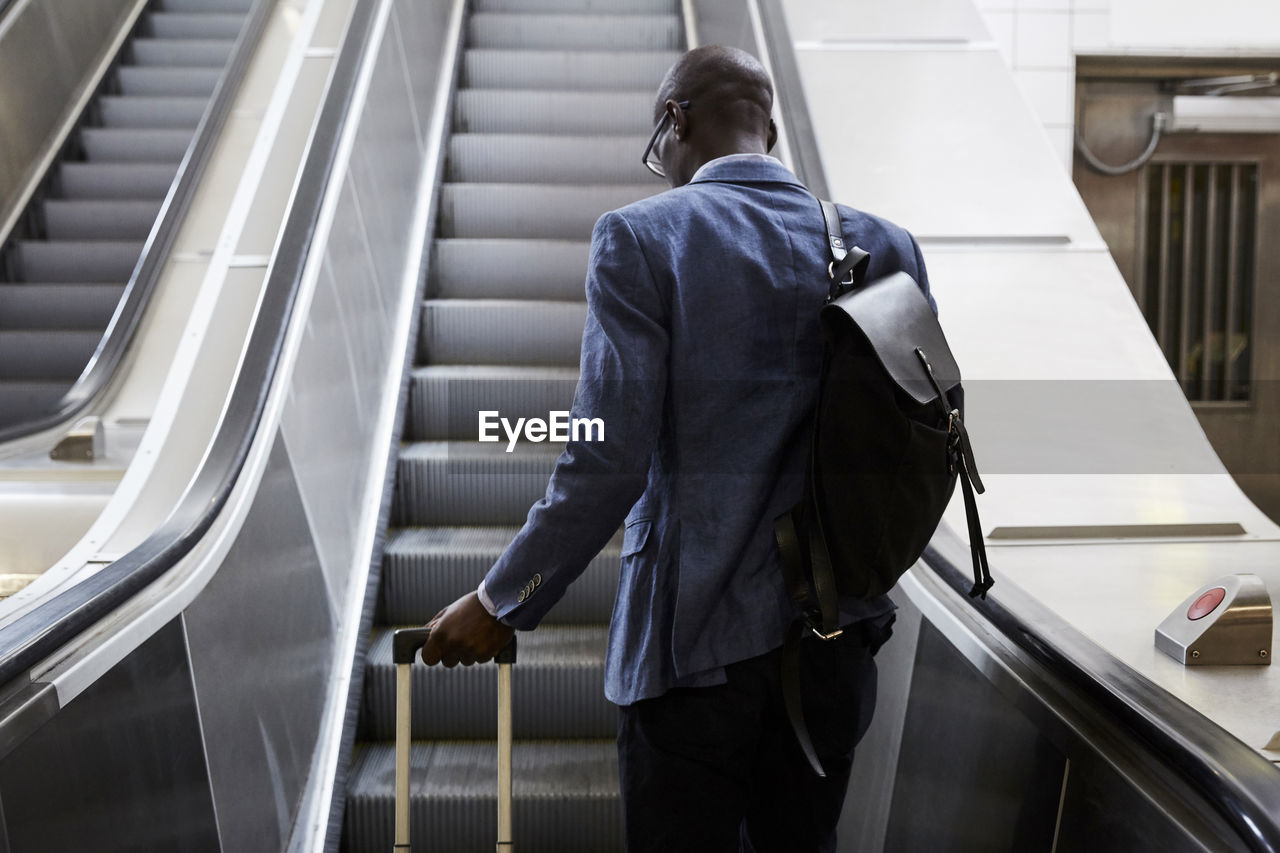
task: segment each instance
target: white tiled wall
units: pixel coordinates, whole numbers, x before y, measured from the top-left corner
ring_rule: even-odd
[[[1101,39],[1104,46],[1109,38],[1107,0],[976,0],[994,40],[1012,69],[1025,98],[1039,119],[1065,168],[1071,169],[1074,108],[1075,53],[1083,49],[1076,33],[1077,19],[1087,17],[1081,31],[1086,38]]]
[[[1154,50],[1175,56],[1184,51],[1231,53],[1240,49],[1280,49],[1280,2],[1272,0],[975,0],[993,39],[1013,71],[1021,89],[1069,171],[1072,160],[1075,55],[1101,51]]]

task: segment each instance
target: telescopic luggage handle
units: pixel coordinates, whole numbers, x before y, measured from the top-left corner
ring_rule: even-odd
[[[411,738],[411,666],[420,649],[426,644],[430,634],[430,627],[398,629],[393,634],[393,660],[397,668],[396,729],[395,832],[393,851],[399,853],[410,850],[409,757]],[[515,636],[494,658],[498,665],[498,836],[496,850],[500,853],[513,853],[512,828],[512,731],[511,666],[516,660],[517,643]]]

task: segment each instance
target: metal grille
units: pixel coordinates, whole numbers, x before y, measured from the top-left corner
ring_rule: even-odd
[[[1258,192],[1258,166],[1253,163],[1162,162],[1149,165],[1145,171],[1146,193],[1145,254],[1137,300],[1186,394],[1192,401],[1247,401],[1250,397],[1250,363]]]

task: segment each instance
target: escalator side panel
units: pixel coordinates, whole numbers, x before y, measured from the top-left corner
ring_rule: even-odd
[[[0,760],[0,804],[3,810],[2,849],[32,853],[54,853],[71,850],[129,850],[138,853],[199,853],[220,849],[182,618],[170,622]],[[69,800],[81,805],[68,809]]]

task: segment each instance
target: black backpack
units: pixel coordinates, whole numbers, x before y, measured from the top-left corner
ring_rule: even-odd
[[[807,631],[828,640],[840,635],[838,599],[841,595],[868,598],[887,592],[921,556],[937,527],[959,479],[963,488],[975,580],[969,596],[983,596],[992,585],[973,493],[984,491],[962,419],[963,399],[959,370],[931,307],[914,279],[901,271],[870,282],[864,280],[871,255],[855,246],[846,247],[836,205],[821,201],[831,253],[829,298],[820,313],[823,348],[819,397],[813,417],[805,492],[796,506],[775,521],[775,531],[789,591],[798,612],[783,653],[784,692],[794,728],[813,767],[822,776],[799,709],[798,640]]]

